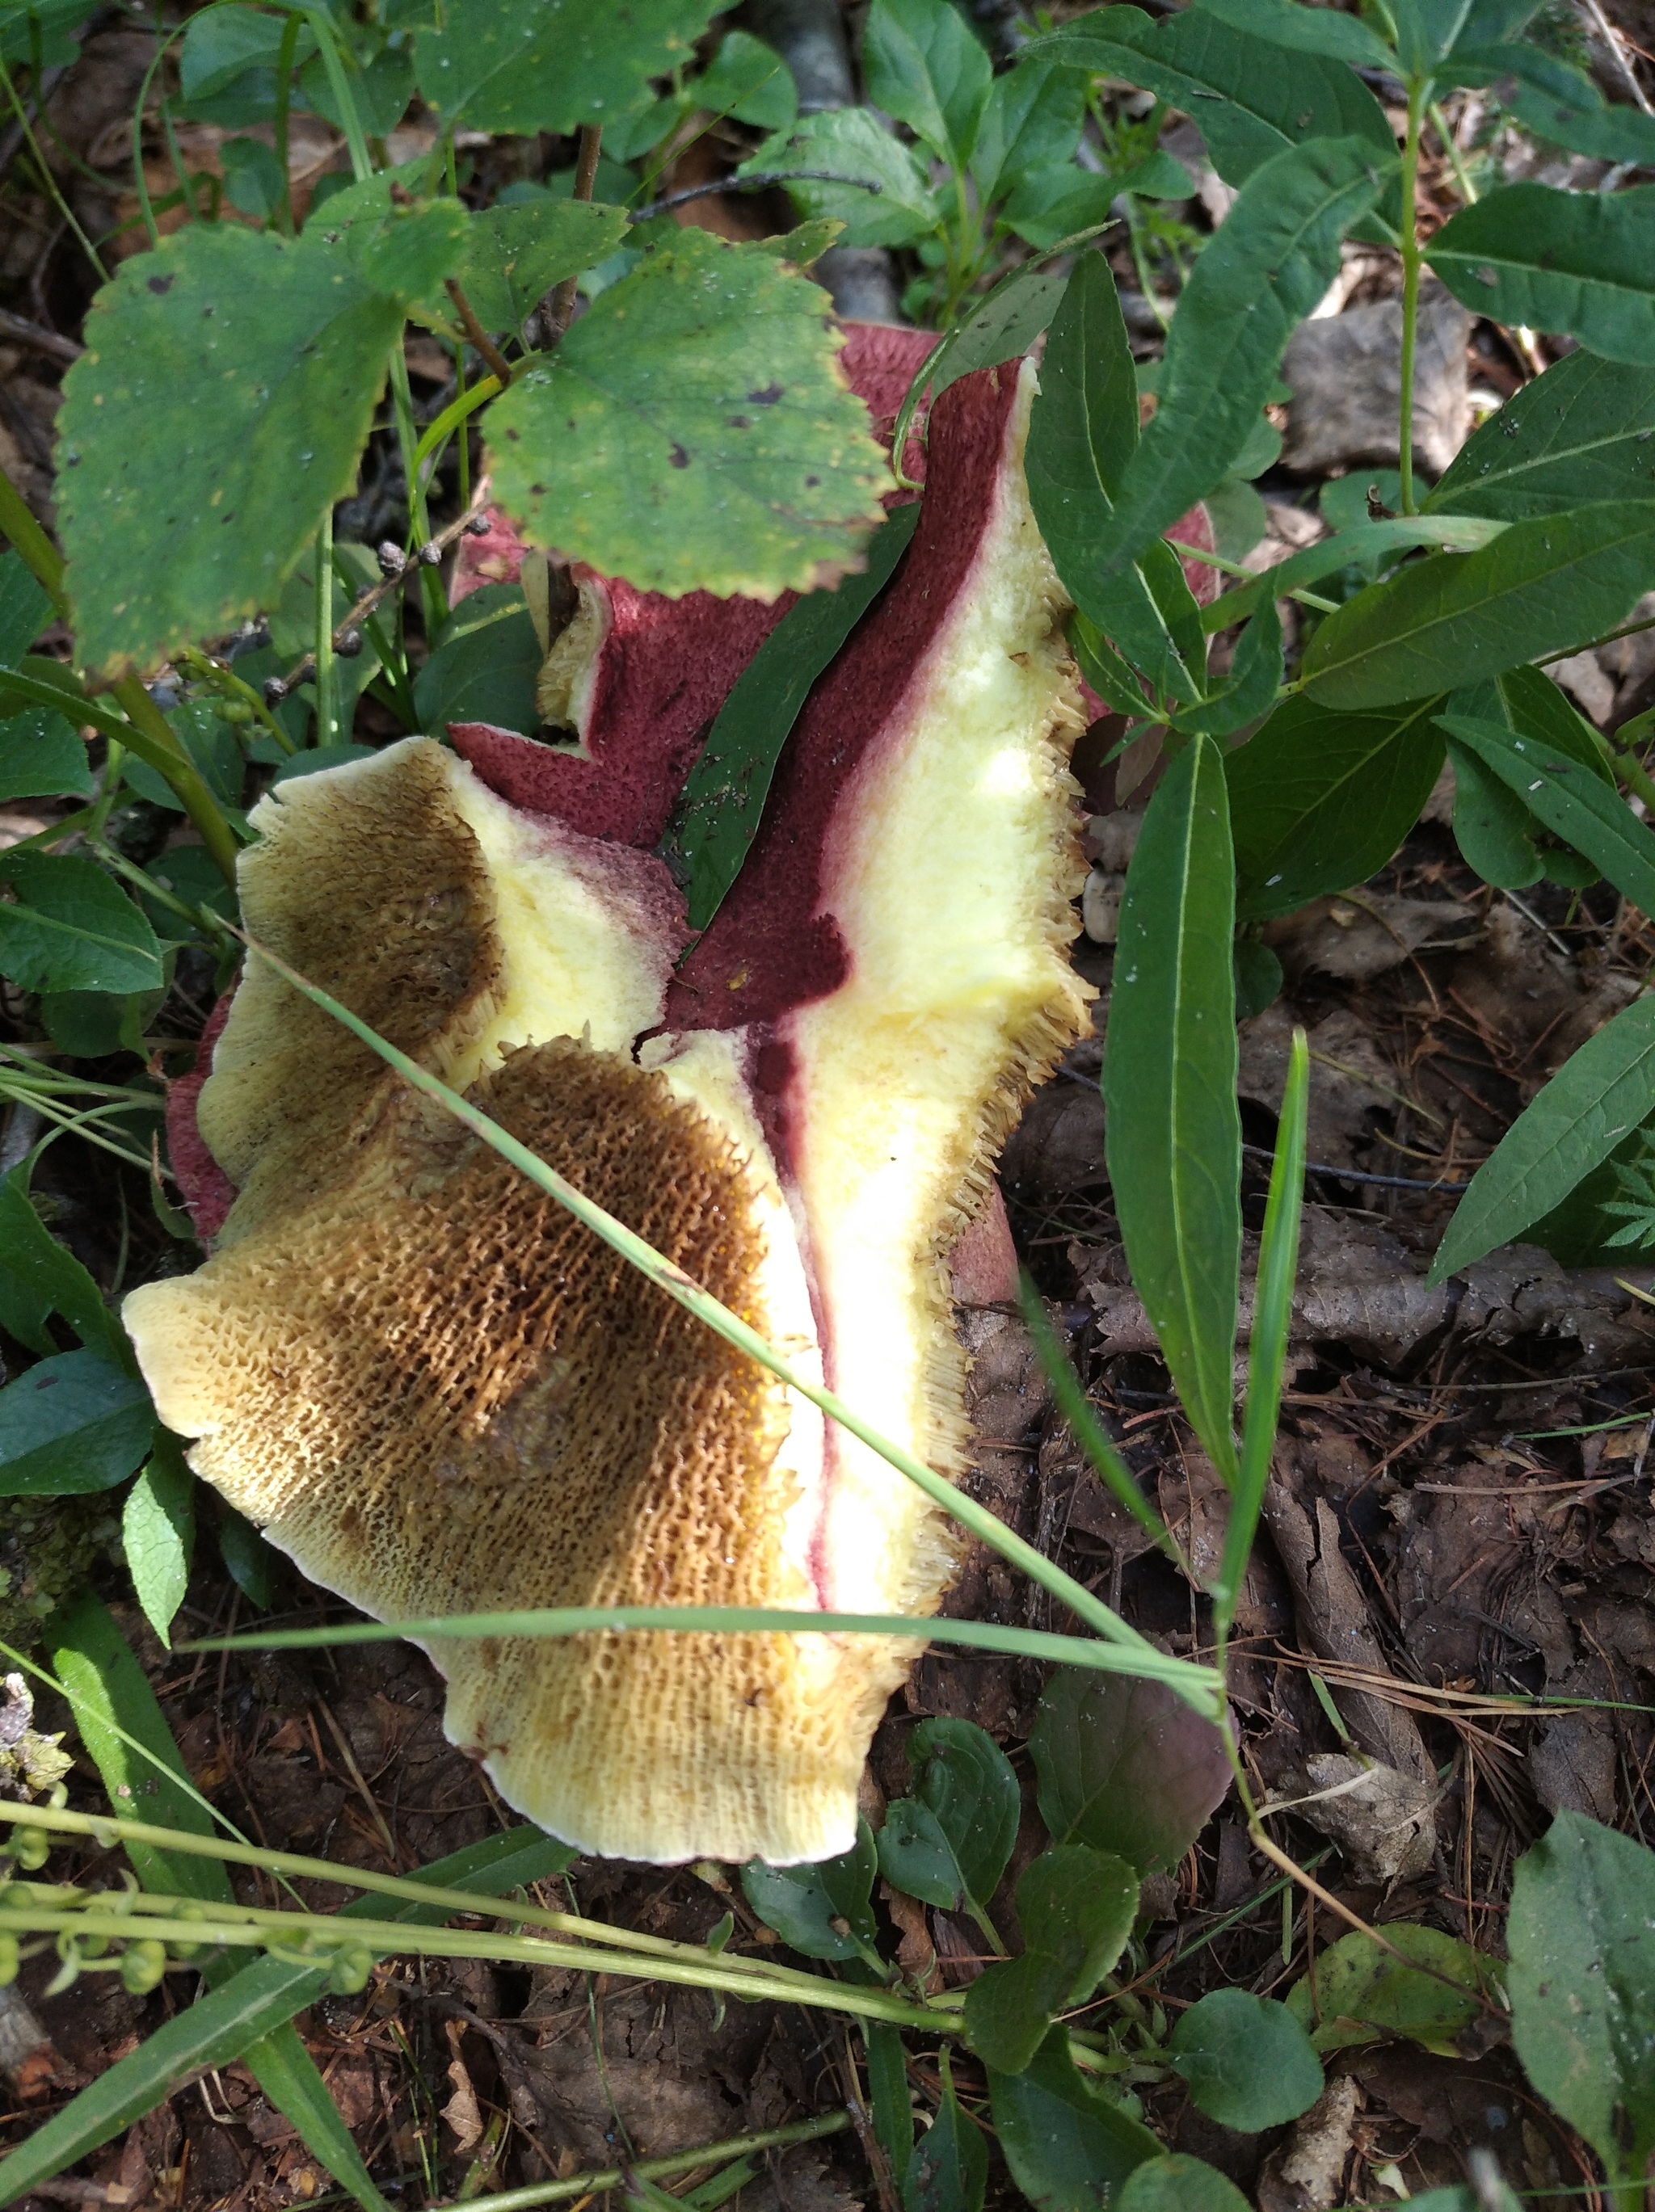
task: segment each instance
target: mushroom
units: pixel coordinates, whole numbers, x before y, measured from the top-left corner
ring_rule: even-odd
[[[1028,361],[963,379],[933,409],[923,514],[906,561],[805,704],[746,866],[709,930],[689,946],[680,894],[653,852],[707,720],[780,611],[692,596],[671,605],[587,578],[583,665],[568,652],[579,755],[474,725],[453,730],[458,756],[424,737],[277,788],[260,803],[240,878],[249,932],[484,1108],[891,1436],[947,1474],[964,1467],[965,1358],[954,1330],[946,1255],[989,1204],[994,1156],[1029,1089],[1086,1025],[1088,992],[1067,962],[1080,873],[1067,754],[1081,718],[1061,592],[1029,507],[1021,461],[1036,373]],[[924,1614],[940,1603],[955,1555],[943,1518],[894,1468],[699,1325],[256,959],[240,982],[194,1100],[175,1103],[236,1194],[202,1268],[131,1293],[124,1313],[163,1420],[194,1442],[190,1462],[316,1581],[382,1620],[576,1604],[715,1604]],[[914,1645],[864,1636],[693,1633],[441,1641],[449,1735],[483,1761],[506,1800],[581,1850],[642,1860],[817,1860],[849,1847],[867,1741]],[[888,421],[924,340],[894,331],[867,337],[860,384]]]

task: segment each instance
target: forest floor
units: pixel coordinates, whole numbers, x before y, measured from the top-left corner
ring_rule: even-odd
[[[1306,1029],[1313,1058],[1305,1252],[1276,1482],[1238,1625],[1238,1713],[1260,1788],[1287,1795],[1347,1736],[1414,1786],[1396,1801],[1285,1826],[1284,1840],[1364,1919],[1424,1922],[1497,1954],[1513,1860],[1563,1806],[1654,1842],[1655,1310],[1638,1300],[1651,1268],[1572,1271],[1530,1248],[1500,1253],[1442,1291],[1424,1288],[1425,1264],[1463,1183],[1551,1072],[1646,981],[1655,934],[1607,888],[1491,891],[1461,863],[1440,799],[1379,877],[1269,927],[1284,990],[1240,1032],[1249,1222],[1257,1227],[1293,1025]],[[301,2016],[300,2028],[378,2182],[410,2204],[532,2184],[839,2110],[860,2099],[855,2040],[827,2015],[568,1972],[407,1960]],[[99,1573],[203,1792],[258,1843],[399,1872],[476,1842],[510,1819],[479,1770],[442,1737],[441,1681],[420,1653],[397,1644],[315,1654],[174,1657],[159,1644],[113,1563]],[[1202,2117],[1177,2081],[1147,2092],[1147,2111],[1168,2141],[1220,2166],[1268,2209],[1353,2203],[1462,2178],[1467,2149],[1486,2142],[1530,2189],[1579,2188],[1592,2171],[1579,2143],[1527,2091],[1508,2047],[1483,2039],[1451,2056],[1400,2041],[1345,2053],[1312,2125],[1244,2136]],[[1126,1275],[1104,1170],[1098,1044],[1083,1043],[1033,1099],[1006,1153],[1001,1183],[1016,1237],[1098,1408],[1166,1519],[1198,1561],[1222,1531],[1216,1479],[1178,1415]],[[1111,1502],[1058,1416],[1014,1308],[961,1307],[974,1366],[975,1494],[1170,1651],[1195,1654],[1203,1633],[1193,1593]],[[330,2181],[239,2063],[187,2086],[41,2201],[256,2212],[332,2197]],[[1172,2011],[1220,1984],[1281,1995],[1328,1932],[1220,1811],[1174,1876],[1156,1884],[1140,1994]],[[1259,568],[1321,532],[1323,486],[1384,468],[1385,348],[1336,354],[1392,310],[1395,267],[1362,248],[1301,354],[1281,457],[1263,477]],[[49,514],[52,416],[91,284],[64,224],[14,183],[0,296],[0,457]],[[185,2002],[176,1978],[146,1997],[102,1975],[47,1998],[41,1962],[24,1988],[50,2044],[13,2075],[0,2145],[17,2140]],[[906,1738],[921,1716],[967,1716],[992,1731],[1019,1768],[1041,1674],[1026,1662],[939,1653],[919,1662],[873,1743],[868,1806],[906,1785]],[[39,1176],[62,1233],[106,1285],[181,1262],[124,1170],[73,1138],[52,1147]],[[721,1875],[581,1860],[543,1899],[650,1933],[699,1942],[733,1909],[740,1948],[774,1941]],[[130,215],[120,140],[153,37],[113,20],[52,94],[49,113],[74,165],[102,178],[104,229]],[[1082,753],[1093,870],[1074,958],[1107,1006],[1112,915],[1145,784],[1120,801],[1104,726]],[[1440,467],[1484,410],[1535,371],[1503,335],[1444,304],[1432,374]],[[740,2198],[746,2212],[842,2212],[879,2199],[853,2132],[778,2155]],[[957,1987],[983,1964],[971,1922],[884,1892],[879,1906],[910,1971]],[[1644,636],[1561,672],[1584,711],[1609,727],[1655,697],[1655,653]],[[1049,1600],[984,1553],[970,1552],[948,1606],[957,1614],[1059,1628]],[[246,1628],[254,1608],[204,1541],[178,1627],[184,1637]],[[186,968],[158,1029],[186,1039],[207,1015],[212,977]],[[265,1620],[317,1621],[328,1601],[283,1565]],[[409,365],[423,412],[440,404],[447,358],[413,345]],[[1490,1705],[1511,1695],[1603,1701],[1530,1718]],[[1010,1882],[1043,1838],[1031,1785]],[[32,833],[51,808],[0,812],[0,843]],[[269,1881],[237,1875],[245,1901],[276,1903]],[[395,483],[365,485],[364,505],[395,508]],[[103,1802],[82,1760],[70,1803]],[[478,173],[525,154],[474,149]],[[347,1893],[299,1884],[325,1910]],[[338,150],[317,125],[317,167]]]

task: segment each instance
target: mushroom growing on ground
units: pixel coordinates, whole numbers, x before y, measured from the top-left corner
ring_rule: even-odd
[[[1022,1098],[1086,1024],[1088,993],[1068,964],[1079,868],[1068,750],[1082,717],[1060,591],[1029,507],[1021,462],[1036,372],[1028,361],[961,380],[932,410],[922,516],[904,563],[812,692],[784,751],[753,851],[712,925],[690,945],[679,890],[653,851],[711,716],[780,612],[743,602],[660,601],[591,579],[557,673],[579,753],[475,725],[401,742],[365,762],[284,783],[260,803],[240,884],[249,932],[494,1116],[889,1434],[947,1474],[963,1466],[964,1358],[954,1331],[946,1255],[990,1201],[993,1159]],[[719,1604],[926,1613],[947,1586],[952,1549],[940,1516],[896,1470],[703,1328],[255,958],[211,1048],[210,1074],[175,1100],[174,1158],[208,1206],[235,1195],[203,1268],[131,1293],[125,1314],[163,1420],[194,1442],[190,1462],[313,1579],[381,1619],[575,1604]],[[867,1741],[915,1646],[858,1636],[609,1634],[441,1643],[449,1735],[480,1759],[511,1804],[583,1850],[636,1859],[814,1860],[849,1848]],[[928,342],[917,332],[853,332],[852,375],[886,422]]]

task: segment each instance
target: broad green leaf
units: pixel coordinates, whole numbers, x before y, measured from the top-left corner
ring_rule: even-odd
[[[1225,629],[1250,615],[1268,599],[1278,599],[1354,564],[1379,564],[1390,556],[1428,544],[1472,551],[1494,541],[1506,528],[1504,520],[1487,517],[1439,514],[1360,522],[1298,552],[1263,572],[1256,580],[1224,594],[1203,611],[1203,623],[1210,632]]]
[[[690,84],[689,91],[697,106],[761,129],[774,130],[788,128],[797,115],[797,94],[792,73],[781,55],[770,46],[739,29],[727,33],[709,67]]]
[[[0,556],[0,665],[16,665],[52,618],[52,603],[50,596],[26,565],[20,552],[13,549]]]
[[[50,1231],[27,1195],[27,1169],[21,1165],[0,1180],[0,1325],[34,1352],[51,1356],[58,1348],[42,1326],[46,1316],[56,1312],[67,1321],[83,1346],[103,1355],[109,1363],[135,1371],[135,1364],[125,1334],[88,1269]]]
[[[1302,675],[1306,696],[1344,711],[1379,707],[1492,676],[1599,635],[1623,619],[1655,579],[1655,506],[1646,501],[1610,501],[1516,523],[1481,550],[1463,556],[1439,553],[1361,593],[1322,623],[1303,659]]]
[[[1515,791],[1468,748],[1450,739],[1449,750],[1455,774],[1454,833],[1463,857],[1486,882],[1520,889],[1558,865],[1554,848],[1542,854],[1536,841],[1543,826]],[[1600,741],[1542,670],[1516,668],[1492,682],[1463,687],[1448,696],[1448,714],[1504,723],[1508,728],[1551,744],[1615,788]]]
[[[238,1588],[259,1609],[268,1610],[274,1599],[274,1572],[278,1557],[252,1522],[228,1506],[221,1506],[218,1527],[219,1547],[223,1564]]]
[[[1112,6],[1092,11],[1024,47],[1024,60],[1046,61],[1125,79],[1199,118],[1202,136],[1221,178],[1237,185],[1283,149],[1312,139],[1357,137],[1366,141],[1372,159],[1384,165],[1394,159],[1396,142],[1378,100],[1346,63],[1304,53],[1287,58],[1269,39],[1249,35],[1203,9],[1191,8],[1158,21],[1135,7]]]
[[[908,1757],[916,1777],[915,1798],[932,1813],[951,1852],[958,1876],[959,1893],[985,1908],[1005,1871],[1016,1839],[1020,1814],[1020,1796],[1015,1774],[1008,1760],[986,1731],[970,1721],[942,1717],[921,1722],[908,1738]]]
[[[772,599],[783,589],[811,590],[861,567],[867,538],[884,517],[879,497],[891,482],[861,402],[846,388],[834,359],[838,337],[825,326],[820,289],[764,251],[687,228],[593,302],[546,362],[529,370],[489,410],[487,438],[496,496],[529,539],[672,597],[695,588]]]
[[[42,1628],[55,1672],[68,1694],[83,1746],[96,1765],[111,1804],[136,1819],[203,1836],[216,1832],[211,1813],[186,1778],[182,1759],[146,1677],[112,1615],[98,1599],[87,1593],[51,1614]],[[388,2212],[315,2066],[292,2027],[283,2022],[237,2051],[271,2102],[294,2123],[311,2151],[368,2212]],[[232,1902],[234,1893],[223,1863],[131,1841],[124,1846],[143,1887],[164,1894],[193,1897],[210,1904]],[[236,1975],[234,1960],[209,1953],[201,1964],[202,1978],[211,1990]],[[16,2191],[9,2163],[3,2171],[9,2192]],[[147,1759],[126,1739],[134,1739],[150,1753]]]
[[[1476,313],[1509,324],[1568,333],[1595,353],[1624,362],[1655,364],[1655,185],[1609,194],[1570,192],[1524,181],[1502,187],[1456,214],[1425,244],[1426,258],[1449,289]]]
[[[1329,8],[1300,6],[1296,0],[1196,0],[1200,10],[1256,39],[1266,40],[1277,47],[1394,73],[1396,58],[1381,38],[1363,21]]]
[[[870,2108],[874,2136],[885,2152],[892,2177],[907,2177],[911,2164],[916,2130],[904,2047],[899,2031],[889,2022],[864,2021],[861,2026],[867,2068]]]
[[[1152,797],[1128,876],[1120,919],[1104,1066],[1108,1171],[1132,1275],[1189,1416],[1215,1466],[1226,1474],[1233,1469],[1232,1398],[1241,1221],[1233,968],[1234,876],[1223,760],[1211,739],[1197,736],[1171,764]]]
[[[239,211],[262,220],[273,213],[283,200],[284,173],[272,148],[252,137],[226,138],[219,148],[224,172],[226,199]]]
[[[1013,270],[976,304],[968,318],[954,326],[934,348],[916,375],[897,417],[892,451],[906,450],[908,426],[922,397],[928,392],[932,405],[950,385],[975,370],[998,365],[1025,354],[1051,320],[1067,289],[1065,276],[1031,261]]]
[[[1467,27],[1472,0],[1391,0],[1391,12],[1396,28],[1398,52],[1407,71],[1426,71],[1446,55]]]
[[[123,1514],[122,1536],[127,1565],[140,1605],[161,1642],[170,1647],[170,1627],[187,1587],[193,1545],[195,1480],[174,1437],[158,1431],[151,1456],[128,1494]]]
[[[1615,2181],[1641,2184],[1655,2142],[1655,1856],[1647,1847],[1574,1812],[1564,1811],[1517,1865],[1507,1930],[1512,2039],[1533,2087],[1591,2143]]]
[[[1459,1941],[1430,1927],[1392,1921],[1384,1927],[1384,1941],[1404,1956],[1399,1960],[1364,1932],[1353,1932],[1318,1954],[1311,1972],[1293,1985],[1286,2001],[1287,2009],[1309,2033],[1315,2049],[1323,2055],[1396,2036],[1407,2037],[1444,2057],[1456,2057],[1453,2039],[1479,2015],[1481,1996],[1499,1987],[1496,1964]]]
[[[863,33],[862,66],[868,101],[908,126],[940,159],[962,168],[971,154],[992,81],[992,67],[987,52],[958,10],[944,0],[873,0]]]
[[[985,205],[1003,196],[1025,172],[1071,160],[1079,140],[1086,111],[1086,82],[1075,71],[1023,57],[1007,72],[995,79],[978,128],[970,165],[980,200]]]
[[[1655,913],[1655,836],[1612,787],[1549,740],[1515,732],[1503,725],[1457,715],[1439,717],[1439,726],[1506,782],[1536,817],[1615,884],[1624,896],[1648,914]]]
[[[1455,83],[1499,85],[1501,107],[1524,128],[1549,143],[1599,159],[1646,167],[1655,163],[1655,119],[1634,105],[1609,106],[1591,78],[1563,60],[1532,45],[1510,44],[1482,48],[1457,48],[1450,65]]]
[[[88,350],[66,377],[61,423],[60,519],[80,647],[88,664],[119,674],[150,663],[190,636],[221,633],[276,599],[327,506],[350,490],[405,302],[378,289],[359,264],[372,240],[350,244],[314,221],[297,241],[234,225],[190,224],[152,252],[132,256],[94,301],[87,322]],[[411,268],[425,275],[424,240],[451,237],[449,213],[435,234],[424,227],[431,208],[411,229],[389,231],[379,276],[387,284]],[[125,547],[122,561],[107,559],[112,542]]]
[[[241,1967],[190,2005],[40,2125],[0,2166],[0,2201],[9,2203],[110,2140],[197,2072],[228,2063],[253,2045],[265,2050],[275,2032],[324,1991],[327,1972],[265,1956]],[[519,1827],[409,1875],[409,1880],[496,1896],[563,1869],[574,1853],[530,1828]],[[444,1911],[366,1895],[341,1908],[341,1915],[395,1919],[418,1925],[441,1924]]]
[[[485,586],[467,596],[443,631],[441,642],[415,677],[414,698],[421,728],[440,737],[448,723],[484,722],[527,735],[540,726],[535,690],[544,654],[522,590],[518,585]]]
[[[889,580],[913,535],[921,508],[918,501],[895,507],[871,539],[865,571],[800,599],[762,644],[721,708],[687,781],[658,849],[687,892],[689,927],[705,930],[739,873],[758,830],[779,756],[811,689]]]
[[[408,46],[385,46],[369,60],[357,65],[347,42],[339,41],[353,107],[365,134],[385,138],[402,119],[415,91],[414,57]],[[333,81],[323,56],[316,55],[300,70],[299,82],[304,103],[340,131],[345,128],[345,114],[336,95]]]
[[[1234,844],[1238,915],[1248,921],[1292,912],[1316,896],[1361,883],[1386,864],[1417,820],[1442,767],[1443,739],[1433,720],[1444,703],[1441,693],[1427,699],[1366,714],[1334,714],[1302,697],[1285,701],[1247,743],[1224,757]]]
[[[1526,1108],[1470,1182],[1437,1251],[1427,1279],[1433,1285],[1520,1235],[1547,1214],[1655,1111],[1655,997],[1644,997],[1626,1007],[1575,1052]]]
[[[1077,1669],[1056,1671],[1043,1692],[1028,1745],[1037,1773],[1039,1810],[1055,1839],[1118,1855],[1143,1876],[1178,1864],[1228,1790],[1232,1774],[1218,1729],[1155,1685],[1119,1679],[1095,1686]]]
[[[1183,2154],[1172,2154],[1147,2161],[1135,2170],[1114,2200],[1114,2212],[1248,2212],[1247,2201],[1226,2177],[1202,2160]]]
[[[625,210],[546,194],[532,201],[495,206],[472,216],[466,235],[465,258],[459,279],[481,324],[493,332],[520,327],[549,288],[603,261],[624,239],[628,226]]]
[[[1146,687],[1097,626],[1077,611],[1069,621],[1068,639],[1081,673],[1089,686],[1116,711],[1129,717],[1144,714],[1147,702]]]
[[[823,110],[803,117],[794,127],[764,142],[735,172],[739,177],[782,169],[825,172],[826,177],[855,179],[849,183],[825,181],[819,176],[790,179],[787,188],[794,206],[806,217],[836,219],[844,223],[843,244],[854,246],[907,246],[930,234],[940,222],[940,204],[919,160],[864,107]]]
[[[1202,702],[1179,710],[1173,717],[1173,726],[1183,731],[1203,731],[1213,736],[1227,735],[1266,714],[1274,704],[1283,678],[1283,648],[1281,620],[1275,601],[1265,601],[1247,624],[1237,643],[1229,678]]]
[[[568,134],[581,123],[601,125],[642,102],[650,82],[689,62],[694,43],[715,11],[715,0],[631,0],[623,13],[603,0],[447,0],[439,30],[422,30],[416,46],[418,90],[446,122],[490,132]]]
[[[967,1988],[964,2015],[967,2042],[985,2064],[1001,2075],[1019,2075],[1036,2056],[1056,2015],[1087,2000],[1124,1948],[1138,1909],[1140,1882],[1125,1860],[1080,1845],[1054,1845],[1027,1866],[1016,1885],[1017,1911],[1025,1946],[1021,1957],[990,1963]]]
[[[75,32],[92,29],[91,10],[80,0],[9,0],[0,11],[0,58],[32,65],[38,53],[43,67],[66,66],[80,58]]]
[[[1269,394],[1287,337],[1323,294],[1339,266],[1341,240],[1352,224],[1377,204],[1384,168],[1367,140],[1347,137],[1314,141],[1278,154],[1249,176],[1226,219],[1198,258],[1185,284],[1167,343],[1158,387],[1159,404],[1119,484],[1113,520],[1098,544],[1097,558],[1104,568],[1124,567],[1226,473],[1244,447]]]
[[[1170,2063],[1190,2086],[1192,2100],[1201,2112],[1223,2126],[1256,2133],[1296,2118],[1314,2104],[1323,2090],[1323,2069],[1303,2027],[1284,2005],[1239,1988],[1221,1988],[1208,1992],[1178,2018],[1168,2043]]]
[[[901,2182],[904,2212],[982,2212],[988,2172],[988,2148],[981,2130],[964,2114],[946,2071],[936,2118],[913,2149]]]
[[[1015,2075],[989,2072],[990,2106],[995,2130],[1013,2180],[1037,2212],[1100,2212],[1136,2166],[1161,2154],[1161,2145],[1144,2124],[1087,2085],[1074,2065],[1064,2030],[1054,2027],[1030,2066]]]
[[[1604,360],[1583,349],[1573,352],[1522,387],[1474,433],[1425,501],[1426,509],[1522,520],[1609,499],[1655,498],[1655,370]]]
[[[158,940],[141,910],[100,867],[87,860],[25,851],[0,854],[0,886],[10,890],[10,902],[0,901],[0,972],[27,990],[98,989],[125,992],[157,988],[162,981]]]
[[[0,1496],[57,1496],[97,1492],[112,1487],[134,1471],[149,1449],[156,1416],[143,1382],[95,1351],[82,1349],[43,1359],[0,1390]]]
[[[276,69],[285,26],[283,16],[242,4],[207,9],[191,19],[179,50],[179,87],[185,112],[192,118],[234,128],[271,118],[276,108]],[[315,38],[307,23],[300,27],[295,51],[295,64],[301,64],[316,53]]]
[[[233,727],[220,720],[210,702],[184,702],[167,714],[167,721],[210,791],[222,805],[239,807],[246,774],[246,759]],[[125,785],[146,800],[178,815],[184,811],[182,802],[160,773],[148,763],[128,756],[121,766]],[[306,650],[313,634],[313,619],[301,651]]]
[[[1076,234],[1110,224],[1116,202],[1123,191],[1132,191],[1150,198],[1187,198],[1193,195],[1193,182],[1180,163],[1157,149],[1127,171],[1091,175],[1066,162],[1026,172],[1001,209],[1001,221],[1029,243],[1044,250]]]
[[[871,1949],[877,1934],[869,1904],[877,1859],[874,1840],[866,1821],[859,1821],[857,1841],[849,1851],[831,1861],[783,1868],[753,1860],[741,1869],[743,1890],[752,1910],[794,1949],[809,1957],[836,1961],[861,1958]],[[844,1932],[832,1925],[836,1920],[845,1923]]]

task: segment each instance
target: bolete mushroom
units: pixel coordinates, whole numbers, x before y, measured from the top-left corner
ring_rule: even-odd
[[[1029,507],[1021,465],[1036,371],[1027,361],[957,382],[932,410],[923,512],[905,563],[812,691],[786,749],[751,856],[710,928],[688,949],[680,893],[653,852],[707,722],[779,611],[696,596],[674,605],[590,581],[583,665],[564,652],[579,754],[476,726],[402,742],[362,763],[284,783],[259,804],[240,884],[249,931],[484,1108],[892,1436],[945,1472],[962,1467],[964,1372],[944,1262],[987,1202],[995,1154],[1027,1090],[1086,1026],[1088,994],[1068,963],[1079,873],[1067,752],[1081,717],[1061,593]],[[193,1275],[135,1291],[125,1315],[164,1421],[194,1441],[191,1462],[314,1580],[386,1620],[493,1608],[638,1602],[926,1613],[940,1601],[953,1554],[942,1518],[891,1467],[703,1328],[255,958],[237,990],[198,1096],[179,1098],[173,1146],[204,1200],[213,1164],[234,1191],[211,1258]],[[861,1637],[700,1633],[441,1642],[449,1735],[482,1760],[511,1804],[583,1850],[643,1860],[814,1860],[849,1847],[867,1741],[915,1647]],[[852,374],[888,422],[925,340],[854,332]]]

